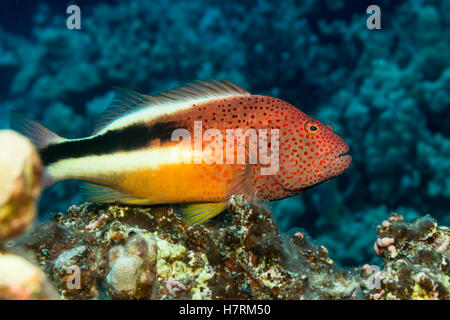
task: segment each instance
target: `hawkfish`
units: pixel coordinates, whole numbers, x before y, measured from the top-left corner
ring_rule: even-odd
[[[140,205],[177,204],[189,225],[204,222],[225,210],[232,194],[242,194],[252,201],[273,201],[297,195],[313,186],[324,182],[343,173],[350,166],[352,158],[347,154],[349,147],[341,137],[334,132],[332,127],[312,118],[294,106],[278,98],[260,95],[253,95],[236,85],[224,80],[195,81],[185,86],[152,96],[125,89],[115,89],[115,95],[110,105],[101,116],[93,133],[88,137],[76,139],[63,138],[37,122],[17,113],[13,113],[10,126],[28,137],[38,149],[44,168],[42,186],[47,187],[63,180],[81,180],[87,183],[84,190],[89,201],[94,202]],[[209,157],[202,157],[207,149]]]

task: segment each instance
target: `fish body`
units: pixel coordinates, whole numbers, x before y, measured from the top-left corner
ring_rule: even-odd
[[[202,222],[222,211],[231,194],[242,193],[252,199],[275,200],[299,194],[311,186],[328,180],[340,174],[350,166],[351,156],[342,154],[348,151],[348,145],[328,127],[288,103],[274,97],[254,95],[226,81],[210,81],[196,83],[155,96],[149,96],[126,90],[118,90],[111,106],[105,112],[96,130],[91,136],[80,139],[64,139],[32,120],[16,115],[12,121],[12,126],[29,136],[38,147],[43,162],[46,167],[44,187],[62,180],[83,180],[92,184],[87,189],[91,200],[101,202],[118,202],[136,204],[194,204],[186,208],[191,222]],[[249,161],[256,150],[256,158],[264,155],[269,161]],[[269,174],[262,174],[262,168],[275,169]],[[206,149],[211,158],[205,157]],[[235,134],[243,134],[240,140]],[[265,150],[257,148],[266,145]]]

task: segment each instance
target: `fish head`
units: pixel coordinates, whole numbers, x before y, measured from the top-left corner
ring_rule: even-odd
[[[333,130],[332,126],[326,125],[319,121],[303,114],[302,118],[296,124],[280,141],[280,170],[275,178],[279,184],[287,191],[294,193],[299,193],[312,186],[326,181],[343,173],[350,165],[352,160],[351,156],[346,154],[349,150],[348,144],[337,134]]]

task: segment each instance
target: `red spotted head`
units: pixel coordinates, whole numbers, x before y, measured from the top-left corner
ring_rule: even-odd
[[[333,128],[329,125],[325,125],[319,121],[312,118],[297,109],[291,114],[291,120],[281,128],[280,135],[280,165],[278,173],[273,177],[278,188],[281,188],[283,193],[290,195],[299,193],[312,186],[328,180],[341,174],[350,166],[352,159],[350,155],[344,155],[350,149],[347,144],[340,136],[333,132]],[[281,193],[278,198],[285,197]]]

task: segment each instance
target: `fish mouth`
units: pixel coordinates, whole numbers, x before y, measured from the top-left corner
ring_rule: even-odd
[[[314,171],[318,175],[323,175],[332,177],[340,174],[350,167],[352,161],[352,157],[346,153],[349,151],[349,147],[346,143],[345,145],[340,146],[333,149],[323,156],[316,161],[315,169],[319,169]]]
[[[350,155],[346,154],[341,154],[332,162],[330,166],[335,168],[336,175],[341,173],[343,172],[350,167],[352,161],[352,157]],[[332,168],[330,168],[329,171],[332,171]]]

